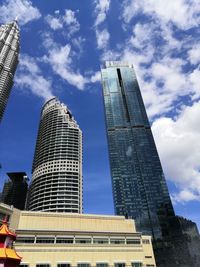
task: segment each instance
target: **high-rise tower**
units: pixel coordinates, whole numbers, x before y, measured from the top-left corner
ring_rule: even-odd
[[[4,185],[2,193],[1,201],[6,204],[11,205],[12,205],[16,208],[22,210],[25,208],[25,205],[28,187],[28,182],[27,184],[28,178],[25,172],[13,172],[11,173],[7,173],[8,177],[9,175],[10,180],[5,182]]]
[[[184,233],[182,225],[184,221],[175,215],[160,161],[149,123],[139,87],[137,81],[133,66],[126,63],[110,61],[105,63],[105,67],[101,70],[102,76],[103,90],[107,132],[110,163],[113,191],[115,211],[116,215],[123,215],[133,218],[136,223],[137,230],[147,234],[152,235],[157,263],[159,267],[196,266],[197,258],[197,254],[190,251],[192,237]],[[199,239],[197,230],[195,238]]]
[[[18,63],[19,45],[19,29],[16,21],[9,23],[0,27],[0,122],[2,119],[3,115],[10,93],[13,83],[13,79],[16,68]]]
[[[29,210],[38,211],[61,212],[67,212],[82,213],[82,132],[74,119],[69,109],[57,99],[53,98],[45,104],[41,112],[41,116],[37,140],[34,157],[32,172],[33,172],[28,201],[28,206]]]
[[[150,234],[156,238],[160,238],[167,231],[166,227],[165,216],[174,214],[166,183],[161,165],[148,120],[133,66],[118,62],[106,62],[106,66],[102,71],[103,90],[105,106],[109,152],[112,180],[115,210],[117,215],[126,215],[135,219],[138,229],[143,231],[143,233]]]

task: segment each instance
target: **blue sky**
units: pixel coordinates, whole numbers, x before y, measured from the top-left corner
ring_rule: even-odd
[[[128,61],[134,65],[155,139],[174,205],[177,214],[184,216],[200,224],[200,125],[199,121],[200,107],[200,27],[200,0],[175,0],[171,1],[163,0],[76,0],[70,1],[62,0],[56,1],[42,0],[0,0],[0,23],[6,23],[18,16],[21,36],[20,62],[18,66],[13,89],[0,129],[0,137],[1,187],[6,177],[6,172],[17,171],[26,171],[31,178],[31,168],[41,108],[45,101],[51,97],[56,96],[69,107],[83,132],[84,213],[113,214],[113,205],[105,127],[102,92],[100,81],[100,67],[105,60],[117,60]]]

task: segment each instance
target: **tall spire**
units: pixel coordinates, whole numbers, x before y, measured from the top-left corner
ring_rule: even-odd
[[[0,29],[0,121],[2,120],[3,114],[5,110],[7,103],[11,90],[13,84],[13,80],[16,68],[18,63],[19,45],[19,29],[17,26],[16,22],[17,22],[16,18],[13,23],[9,23],[1,26]]]

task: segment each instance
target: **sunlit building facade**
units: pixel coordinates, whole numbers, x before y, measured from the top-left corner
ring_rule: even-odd
[[[28,196],[28,209],[35,211],[66,212],[82,213],[82,133],[78,125],[67,106],[60,102],[57,98],[53,98],[45,104],[42,110],[36,145],[33,163],[32,173],[32,180]]]
[[[13,80],[16,68],[18,63],[19,45],[19,29],[16,21],[3,25],[0,26],[0,122],[1,122],[7,103],[11,90],[13,84]]]
[[[20,266],[27,267],[156,267],[154,255],[151,241],[151,237],[136,231],[134,220],[126,219],[122,216],[99,215],[49,212],[21,211],[7,205],[0,203],[0,219],[6,214],[8,216],[10,229],[14,230],[17,234],[17,239],[14,245],[16,251],[22,258]]]

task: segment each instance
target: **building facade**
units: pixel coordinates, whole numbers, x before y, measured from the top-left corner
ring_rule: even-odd
[[[74,119],[69,109],[57,99],[53,98],[45,104],[41,112],[41,116],[33,162],[32,175],[32,180],[28,196],[28,209],[35,211],[68,212],[82,213],[82,133],[78,125]]]
[[[28,188],[28,184],[27,180],[28,180],[27,176],[25,172],[15,172],[13,173],[7,173],[8,177],[9,175],[10,180],[5,182],[4,185],[2,193],[1,201],[6,204],[11,205],[18,209],[23,210],[25,207],[26,200]]]
[[[195,266],[199,259],[195,249],[193,256],[188,248],[191,244],[189,236],[184,234],[179,217],[175,216],[164,175],[148,119],[138,83],[136,77],[133,66],[122,62],[106,62],[105,67],[101,69],[102,77],[103,91],[107,132],[111,173],[114,199],[115,213],[129,217],[135,220],[137,230],[145,234],[151,235],[153,239],[154,251],[158,267],[176,267],[180,266],[189,267]],[[198,231],[196,233],[197,239],[199,239]]]
[[[20,266],[27,267],[156,267],[150,236],[143,235],[136,231],[134,221],[120,216],[93,215],[85,214],[44,212],[20,211],[9,206],[0,204],[0,213],[9,214],[10,229],[16,230],[17,235],[17,239],[14,245],[17,252],[23,258]]]
[[[9,23],[1,26],[0,29],[0,121],[1,121],[4,113],[11,90],[13,83],[14,74],[18,63],[19,45],[19,29],[16,21]]]
[[[154,141],[144,105],[133,67],[134,66],[125,64],[119,62],[107,62],[105,67],[102,71],[103,93],[104,97],[106,120],[109,151],[115,209],[116,215],[126,215],[136,220],[137,229],[147,234],[151,234],[154,238],[161,238],[167,229],[165,229],[166,224],[165,217],[169,215],[174,215],[173,209],[160,161]]]

